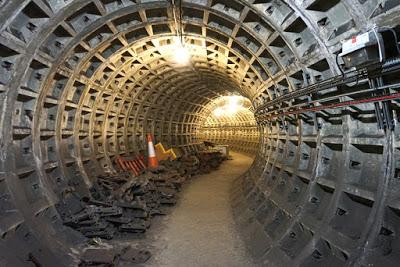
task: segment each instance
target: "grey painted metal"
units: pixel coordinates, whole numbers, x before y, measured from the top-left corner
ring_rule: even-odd
[[[114,156],[134,154],[145,147],[145,132],[152,131],[160,142],[180,147],[187,152],[195,150],[202,137],[226,142],[240,150],[252,153],[259,142],[258,155],[252,167],[243,179],[237,181],[234,201],[239,223],[250,240],[249,245],[258,260],[268,266],[361,265],[395,265],[400,258],[395,252],[399,243],[398,166],[399,128],[390,134],[377,129],[371,103],[313,113],[307,112],[259,122],[257,126],[246,116],[235,119],[230,126],[219,130],[224,121],[216,121],[213,127],[204,130],[203,123],[211,111],[207,104],[230,92],[237,92],[249,98],[255,109],[275,98],[338,74],[335,54],[340,50],[340,41],[374,25],[398,27],[400,22],[398,1],[314,0],[250,0],[192,0],[183,2],[185,40],[196,53],[189,68],[177,68],[169,59],[175,30],[169,1],[93,0],[46,0],[0,1],[0,265],[24,266],[32,256],[44,266],[73,265],[72,247],[79,247],[81,238],[62,224],[54,204],[72,188],[84,195],[97,175],[112,168]],[[340,95],[342,88],[333,87],[320,93],[328,95]],[[233,140],[231,127],[246,133],[242,139]],[[398,114],[398,102],[392,100],[394,112]]]

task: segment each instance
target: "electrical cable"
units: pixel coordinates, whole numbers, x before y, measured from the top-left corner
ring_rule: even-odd
[[[257,113],[269,106],[277,105],[281,102],[288,101],[291,99],[297,98],[317,91],[321,91],[327,89],[343,84],[349,83],[358,81],[356,79],[362,80],[366,78],[372,78],[381,76],[382,74],[386,74],[394,72],[399,71],[400,67],[400,59],[398,60],[391,60],[390,62],[384,63],[381,68],[378,66],[374,69],[369,68],[367,73],[366,69],[359,70],[346,73],[345,77],[342,77],[341,75],[333,77],[318,83],[316,83],[298,90],[272,100],[259,106],[256,112]]]
[[[180,39],[182,46],[184,46],[183,35],[183,15],[182,0],[179,0],[179,18],[180,34]]]
[[[258,119],[271,118],[280,116],[285,115],[289,115],[296,114],[313,111],[318,111],[328,109],[332,109],[354,105],[356,105],[366,103],[374,103],[379,102],[396,99],[400,98],[400,93],[396,93],[392,94],[386,95],[381,96],[368,98],[357,100],[346,101],[344,102],[326,105],[316,106],[308,108],[294,110],[276,114],[259,116]]]
[[[339,55],[337,53],[336,55],[336,61],[337,67],[338,67],[340,72],[341,72],[343,78],[345,75],[345,74],[339,63],[338,59]]]
[[[386,62],[386,53],[382,32],[389,31],[393,34],[397,51],[400,55],[400,49],[397,38],[396,32],[392,29],[386,27],[379,29],[375,26],[372,30],[376,38],[379,51],[379,65],[371,65],[363,69],[347,73],[344,72],[339,64],[338,55],[336,55],[336,63],[342,75],[334,77],[321,83],[307,86],[304,88],[284,97],[279,97],[257,108],[257,113],[265,108],[278,105],[280,108],[274,110],[279,113],[272,114],[273,110],[265,110],[268,114],[256,115],[258,121],[275,117],[281,117],[286,115],[301,114],[307,112],[315,112],[328,109],[333,109],[367,103],[373,103],[375,108],[375,113],[378,123],[380,129],[394,130],[394,122],[390,105],[390,100],[399,99],[400,93],[395,93],[391,94],[384,84],[382,77],[383,73],[391,73],[393,66],[398,68],[399,59],[391,59],[390,62]],[[370,84],[370,88],[373,89],[372,97],[318,106],[310,106],[309,101],[304,108],[300,107],[296,108],[290,107],[282,108],[281,104],[286,100],[308,95],[312,93],[342,84],[347,84],[355,79],[357,85],[360,78],[368,78]],[[384,94],[377,96],[376,91],[382,89]],[[277,111],[281,108],[281,112]]]
[[[175,30],[178,31],[178,24],[176,16],[175,3],[175,1],[173,0],[171,0],[172,8],[173,17],[175,25]]]
[[[375,26],[372,30],[377,40],[379,52],[379,62],[383,62],[384,58],[382,46],[382,42],[381,37],[378,36],[377,27]]]
[[[179,9],[179,14],[177,14],[177,6],[175,0],[171,0],[173,12],[173,16],[174,20],[176,33],[183,47],[184,44],[183,39],[183,14],[182,16],[183,11],[182,4],[182,0],[179,0],[179,5],[178,3]]]

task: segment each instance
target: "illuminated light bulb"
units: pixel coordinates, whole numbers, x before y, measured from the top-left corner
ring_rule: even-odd
[[[236,113],[237,112],[238,106],[234,104],[230,104],[226,106],[226,111],[228,115],[232,115]]]
[[[176,63],[184,65],[185,64],[189,63],[190,57],[189,51],[181,44],[179,44],[175,47],[174,56],[174,60]]]
[[[229,104],[232,105],[238,105],[239,99],[240,101],[240,96],[230,96],[229,99]]]
[[[225,101],[224,100],[224,105],[218,107],[213,110],[213,115],[217,117],[226,116],[234,116],[240,111],[246,109],[243,105],[242,102],[242,98],[243,97],[234,95],[232,96],[228,96],[224,97]]]
[[[213,114],[217,117],[219,117],[223,115],[224,111],[224,109],[220,107],[218,108],[216,108],[213,112]]]
[[[236,113],[240,108],[241,107],[238,102],[239,102],[239,97],[237,96],[230,96],[229,99],[227,106],[226,104],[226,109],[229,114],[232,115]]]

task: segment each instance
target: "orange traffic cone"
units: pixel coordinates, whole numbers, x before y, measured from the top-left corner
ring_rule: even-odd
[[[155,152],[155,150],[153,142],[152,135],[150,134],[147,135],[148,147],[148,168],[150,168],[154,169],[159,167],[157,158]]]

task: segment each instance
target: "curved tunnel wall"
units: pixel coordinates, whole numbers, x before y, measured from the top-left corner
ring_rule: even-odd
[[[177,66],[169,63],[175,34],[170,3],[165,1],[97,0],[89,1],[25,0],[20,1],[0,1],[0,96],[1,118],[0,204],[1,262],[17,266],[26,263],[26,258],[31,252],[47,266],[69,261],[70,246],[80,240],[63,227],[54,205],[63,194],[76,190],[84,194],[96,175],[111,167],[114,155],[136,153],[143,149],[145,132],[153,132],[158,140],[170,146],[179,146],[188,151],[195,150],[200,140],[197,134],[205,105],[218,97],[234,92],[249,98],[256,110],[269,101],[340,73],[335,58],[341,47],[340,41],[375,25],[396,27],[399,23],[397,2],[337,0],[281,1],[258,0],[254,1],[196,0],[183,2],[185,40],[192,55],[190,66]],[[321,114],[313,121],[312,112],[286,116],[282,119],[273,118],[258,120],[261,141],[253,167],[237,186],[235,207],[244,211],[243,222],[249,236],[256,236],[252,250],[259,259],[271,264],[312,264],[324,260],[335,263],[374,262],[398,260],[394,253],[380,251],[381,243],[397,245],[398,213],[396,191],[397,185],[394,177],[397,154],[397,131],[392,138],[376,128],[371,104],[362,104],[351,110],[337,109]],[[330,88],[321,94],[340,92],[341,88]],[[373,251],[369,256],[363,256],[365,251]]]
[[[217,144],[228,145],[230,150],[232,150],[248,154],[252,156],[256,155],[258,149],[260,138],[259,130],[254,115],[254,110],[249,100],[243,97],[230,95],[217,98],[204,107],[203,116],[198,128],[196,134],[200,140],[209,141],[213,142]],[[233,100],[233,105],[229,102]]]
[[[200,140],[210,141],[216,144],[228,145],[230,150],[245,153],[254,156],[257,152],[259,144],[259,132],[258,128],[255,123],[254,117],[249,119],[244,116],[240,119],[236,117],[240,117],[244,114],[237,114],[235,118],[229,117],[226,121],[222,120],[213,121],[213,124],[208,124],[200,125],[197,134]]]

